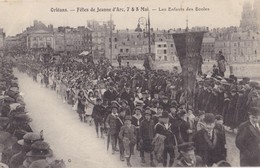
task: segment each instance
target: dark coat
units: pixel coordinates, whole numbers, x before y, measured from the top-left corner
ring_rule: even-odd
[[[116,123],[116,134],[119,134],[121,128],[124,124],[124,117],[120,116],[118,118],[117,116]]]
[[[104,121],[105,116],[106,116],[105,112],[105,108],[101,105],[94,105],[92,114],[92,118],[95,120],[100,122]]]
[[[195,149],[196,147],[195,154],[201,156],[203,160],[208,166],[212,166],[213,164],[226,159],[226,152],[225,145],[225,141],[223,138],[223,137],[220,132],[216,129],[213,130],[213,135],[211,140],[206,130],[204,129],[201,130],[194,134],[193,139]]]
[[[109,114],[107,117],[106,122],[106,127],[108,128],[109,126],[110,135],[115,135],[116,133],[116,121],[117,117],[112,115],[113,114]]]
[[[173,124],[171,125],[171,129],[174,133],[176,136],[178,143],[188,142],[189,140],[189,136],[188,132],[187,132],[189,128],[189,124],[187,122],[180,118],[177,118]]]
[[[240,151],[240,166],[260,166],[260,132],[248,121],[241,124],[238,129],[238,133],[236,137],[236,145]]]
[[[140,126],[139,133],[140,140],[142,140],[142,143],[140,144],[143,151],[147,152],[151,152],[153,149],[152,142],[154,135],[154,121],[152,120],[148,121],[145,119],[141,122]]]
[[[129,127],[125,125],[123,125],[120,130],[119,135],[119,137],[122,141],[125,137],[126,138],[130,140],[130,143],[135,144],[136,144],[136,131],[135,126],[132,125]]]
[[[9,167],[12,168],[16,168],[23,164],[23,162],[26,158],[26,153],[21,151],[21,152],[18,153],[12,156],[10,160]]]
[[[123,99],[127,101],[131,109],[132,109],[134,104],[133,103],[135,99],[134,94],[133,92],[126,93],[128,92],[124,91],[121,95],[121,99],[123,100]]]
[[[147,140],[145,139],[152,140],[154,136],[154,121],[152,120],[148,121],[145,119],[141,122],[140,127],[140,136],[142,140]]]
[[[165,141],[164,139],[165,147],[171,147],[176,145],[177,144],[176,140],[176,136],[174,134],[171,130],[171,126],[170,124],[168,130],[162,123],[158,122],[155,126],[155,134],[159,134],[164,136],[166,137]]]
[[[118,95],[117,92],[113,91],[111,92],[110,90],[106,90],[108,91],[105,91],[103,98],[104,99],[108,100],[109,103],[112,103],[110,102],[116,100],[116,99]]]

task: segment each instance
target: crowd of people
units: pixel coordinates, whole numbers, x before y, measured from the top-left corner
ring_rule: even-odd
[[[44,137],[43,132],[34,132],[30,125],[30,123],[32,120],[27,113],[26,105],[19,91],[18,80],[13,74],[13,64],[5,58],[0,58],[0,122],[0,151],[1,157],[0,168],[5,168],[62,168],[66,167],[64,162],[61,160],[57,160],[53,157],[53,153],[48,143],[44,141]]]
[[[131,167],[131,156],[139,150],[141,163],[146,163],[145,153],[149,153],[149,157],[150,166],[181,166],[185,167],[200,166],[231,166],[227,161],[226,137],[225,134],[226,130],[233,131],[235,134],[238,127],[238,133],[236,143],[241,153],[247,152],[247,156],[255,162],[243,162],[243,158],[241,165],[259,165],[259,154],[259,132],[256,137],[252,136],[251,138],[256,146],[252,155],[243,144],[244,138],[244,127],[238,126],[242,123],[254,120],[254,123],[259,123],[259,87],[258,83],[246,78],[239,80],[232,74],[227,78],[214,66],[211,74],[204,74],[197,78],[195,89],[195,102],[194,106],[188,105],[182,78],[181,74],[176,67],[173,72],[160,70],[141,70],[129,65],[125,67],[114,67],[107,61],[101,59],[96,63],[92,62],[86,63],[76,61],[71,59],[58,63],[42,64],[30,56],[25,56],[18,61],[18,69],[23,72],[27,73],[36,81],[47,87],[56,91],[58,96],[63,99],[64,103],[70,104],[73,110],[77,112],[80,121],[95,126],[97,137],[107,139],[107,149],[111,145],[113,155],[119,150],[120,161],[126,161],[127,166]]]

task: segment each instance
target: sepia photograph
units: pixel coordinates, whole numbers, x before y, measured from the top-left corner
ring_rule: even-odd
[[[151,167],[260,167],[260,0],[136,0],[130,1],[122,0],[0,0],[0,168],[92,168]]]

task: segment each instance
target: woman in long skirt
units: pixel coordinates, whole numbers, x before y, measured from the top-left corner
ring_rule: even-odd
[[[86,122],[89,122],[90,127],[92,124],[92,116],[91,118],[94,106],[96,103],[96,97],[95,99],[94,94],[92,90],[89,90],[88,92],[87,105],[85,109],[86,118]]]
[[[80,121],[84,121],[85,112],[86,98],[83,90],[80,90],[78,94],[77,103],[77,112],[79,116],[80,120]]]

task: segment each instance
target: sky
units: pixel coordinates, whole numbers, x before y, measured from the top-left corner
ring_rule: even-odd
[[[93,20],[105,21],[110,19],[110,13],[112,13],[112,18],[116,26],[115,29],[136,29],[140,17],[147,17],[148,13],[147,11],[127,11],[127,9],[142,7],[149,8],[150,12],[151,27],[155,29],[163,29],[167,30],[175,28],[186,28],[186,19],[188,18],[189,27],[200,26],[205,26],[211,28],[235,26],[239,26],[243,4],[247,1],[253,2],[255,0],[148,0],[131,0],[133,1],[125,0],[55,0],[0,0],[0,28],[3,28],[7,36],[15,35],[22,32],[27,27],[33,25],[33,20],[41,20],[45,25],[52,24],[56,27],[61,26],[70,26],[74,27],[81,26],[85,26],[88,20]],[[125,8],[124,12],[120,11],[106,12],[77,12],[77,8],[93,8],[97,11],[97,8],[115,8],[113,7]],[[51,12],[51,8],[67,9],[69,12]],[[170,11],[169,8],[183,8],[185,11]],[[196,7],[210,9],[203,11],[195,11]],[[191,8],[195,10],[192,11],[187,11],[186,8]],[[164,7],[167,11],[161,11]]]

